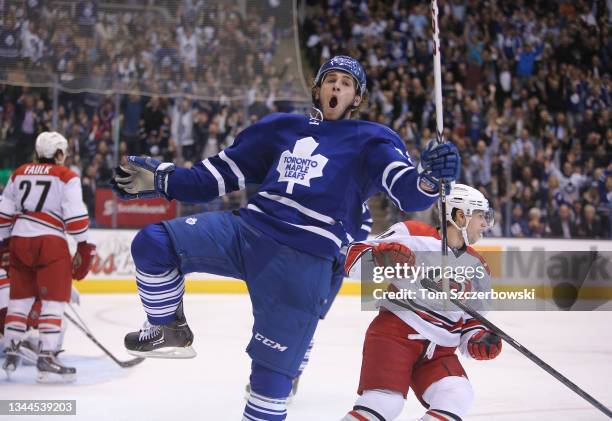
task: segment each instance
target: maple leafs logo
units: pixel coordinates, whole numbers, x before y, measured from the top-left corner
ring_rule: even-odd
[[[298,140],[295,144],[293,151],[286,150],[281,155],[277,169],[280,175],[278,181],[287,183],[286,193],[292,194],[294,185],[297,184],[310,187],[310,180],[319,177],[323,176],[323,169],[328,162],[327,158],[319,154],[313,155],[314,150],[318,147],[318,143],[311,137],[307,137]]]

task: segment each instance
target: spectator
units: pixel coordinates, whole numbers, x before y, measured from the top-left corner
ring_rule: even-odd
[[[224,146],[221,140],[221,137],[219,133],[218,125],[216,122],[212,122],[209,126],[208,135],[202,149],[201,159],[206,159],[212,156],[216,155],[222,150]]]
[[[530,238],[543,238],[546,232],[546,225],[542,221],[542,212],[538,207],[534,207],[529,210],[528,217],[528,229]]]
[[[187,99],[176,100],[172,110],[172,128],[171,126],[172,137],[181,151],[181,157],[192,157],[196,156],[196,146],[194,141],[193,132],[194,121],[193,118],[193,111],[191,107],[191,101]]]
[[[156,96],[152,96],[143,111],[141,117],[144,123],[144,127],[145,135],[151,131],[159,131],[164,122],[164,113],[161,107],[160,98]]]
[[[510,229],[512,236],[517,237],[524,237],[528,236],[529,232],[529,227],[527,222],[523,216],[523,207],[519,204],[515,204],[512,209],[511,224]]]
[[[547,163],[547,173],[554,175],[559,182],[560,194],[561,201],[565,203],[573,203],[577,198],[578,200],[580,190],[589,183],[589,177],[580,173],[579,169],[574,166],[571,162],[567,161],[563,165],[563,171],[559,171],[553,162]]]
[[[97,1],[93,0],[87,0],[83,1],[79,1],[76,6],[76,14],[77,22],[80,28],[80,34],[83,36],[90,36],[93,34],[95,25],[96,25],[98,14],[98,10]]]
[[[140,117],[142,113],[142,103],[141,98],[138,94],[134,93],[124,98],[122,122],[122,139],[126,142],[129,155],[141,155],[140,130],[140,125],[141,121]]]
[[[596,213],[596,208],[590,204],[586,204],[583,209],[584,215],[582,222],[578,226],[576,232],[576,236],[580,238],[591,238],[589,239],[605,238],[606,233],[603,232],[603,228],[600,217]]]
[[[14,135],[17,140],[17,162],[19,165],[30,161],[33,155],[35,139],[40,130],[38,117],[34,109],[34,98],[25,92],[18,100],[15,108],[14,121],[13,125],[14,129]]]
[[[570,239],[576,237],[576,228],[571,219],[571,210],[567,204],[561,204],[556,215],[552,218],[550,224],[550,236],[554,238],[561,238]]]

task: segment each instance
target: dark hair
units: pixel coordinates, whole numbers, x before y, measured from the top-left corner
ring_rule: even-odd
[[[57,149],[52,158],[39,157],[38,154],[35,154],[35,162],[42,164],[54,164],[57,162],[55,161],[59,153],[63,154],[63,152],[61,149]]]

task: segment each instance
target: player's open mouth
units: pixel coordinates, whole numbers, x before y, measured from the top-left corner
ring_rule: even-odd
[[[338,101],[337,97],[333,96],[330,100],[329,103],[329,105],[331,108],[335,108],[337,106],[338,102]]]

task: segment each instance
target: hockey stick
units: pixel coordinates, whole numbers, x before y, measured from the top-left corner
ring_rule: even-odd
[[[433,62],[434,80],[434,96],[436,116],[436,140],[438,144],[444,144],[443,131],[443,116],[441,66],[441,53],[440,46],[438,17],[439,13],[437,0],[431,0],[431,13]],[[439,183],[439,217],[441,229],[441,267],[444,272],[448,262],[448,244],[447,221],[447,208],[446,183],[441,179]],[[446,294],[450,294],[450,280],[446,277],[442,277],[443,290]]]
[[[499,336],[506,342],[541,368],[550,374],[574,392],[583,398],[592,405],[601,411],[610,418],[612,418],[612,411],[583,390],[574,383],[560,373],[538,357],[479,313],[466,304],[457,299],[452,298],[447,294],[448,300],[473,318],[477,320],[490,330]],[[424,287],[433,291],[439,292],[443,291],[435,282],[425,277],[421,282]]]
[[[434,94],[436,117],[436,141],[440,144],[444,143],[443,134],[442,86],[441,77],[441,57],[439,36],[438,11],[437,0],[431,0],[431,11],[433,61],[434,79]],[[446,184],[440,179],[439,191],[440,189],[439,205],[441,229],[441,248],[442,256],[448,256],[447,239],[446,198]],[[446,286],[444,290],[449,290]]]
[[[66,318],[80,330],[96,345],[108,356],[116,363],[123,368],[127,368],[132,367],[142,362],[145,359],[140,357],[125,361],[122,361],[118,359],[99,342],[91,333],[87,328],[76,321],[72,316],[65,312],[64,314]],[[72,306],[70,307],[74,313],[80,318]]]

